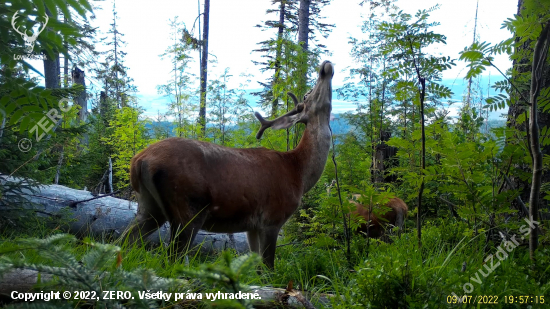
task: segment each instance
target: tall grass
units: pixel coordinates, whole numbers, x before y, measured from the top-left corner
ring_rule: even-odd
[[[531,262],[525,247],[519,246],[486,277],[482,276],[479,284],[473,280],[480,269],[484,270],[486,257],[496,250],[492,247],[487,248],[485,234],[463,235],[464,225],[457,222],[438,221],[426,224],[423,236],[423,248],[418,248],[414,231],[404,233],[399,237],[392,237],[393,243],[386,243],[372,239],[368,248],[366,239],[355,237],[352,244],[353,254],[353,268],[349,267],[342,246],[305,245],[292,243],[292,239],[280,240],[281,244],[293,244],[281,246],[277,249],[275,271],[271,272],[264,268],[260,275],[255,271],[244,272],[237,277],[241,286],[262,285],[285,287],[292,281],[295,289],[304,290],[318,307],[322,305],[316,301],[321,294],[332,294],[332,308],[414,308],[467,307],[472,305],[448,303],[453,292],[460,296],[464,295],[463,285],[470,282],[475,289],[470,295],[489,295],[498,296],[498,304],[491,305],[496,308],[520,308],[526,305],[517,303],[505,303],[505,297],[525,295],[540,296],[547,294],[550,287],[550,251],[546,248],[539,249],[536,263]],[[190,280],[202,291],[221,289],[220,285],[207,286],[199,274],[228,266],[228,261],[239,256],[231,250],[217,254],[206,255],[195,249],[178,254],[170,244],[152,247],[140,242],[129,246],[124,240],[120,243],[121,269],[128,272],[144,269],[152,270],[159,277]],[[60,230],[40,226],[25,233],[4,231],[0,240],[0,256],[7,258],[24,257],[26,262],[37,264],[45,263],[52,267],[63,264],[47,259],[36,250],[22,250],[20,241],[29,237],[43,238],[59,233]],[[78,241],[65,249],[79,259],[93,250],[88,241]]]

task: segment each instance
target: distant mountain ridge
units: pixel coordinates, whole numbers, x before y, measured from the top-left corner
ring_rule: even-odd
[[[330,124],[333,134],[338,135],[344,134],[349,132],[355,128],[340,114],[334,114]],[[152,134],[154,127],[161,127],[163,131],[169,132],[169,136],[171,137],[175,136],[174,131],[175,126],[174,123],[167,121],[160,122],[146,123],[146,129]],[[487,124],[487,131],[484,123],[480,129],[482,134],[488,133],[488,129],[489,130],[493,128],[502,127],[506,125],[506,121],[502,119],[496,120],[489,120]],[[230,130],[235,128],[235,126],[229,126],[228,129]]]

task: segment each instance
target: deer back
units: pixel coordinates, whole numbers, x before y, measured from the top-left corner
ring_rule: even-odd
[[[385,211],[376,211],[374,205],[372,211],[366,206],[352,200],[350,201],[356,205],[356,210],[351,213],[363,217],[365,221],[370,222],[370,226],[368,228],[368,236],[376,238],[381,237],[388,225],[388,224],[402,228],[408,209],[406,203],[402,200],[398,198],[393,198],[384,206],[390,208]],[[363,222],[358,229],[357,232],[362,234],[367,235],[367,224]]]

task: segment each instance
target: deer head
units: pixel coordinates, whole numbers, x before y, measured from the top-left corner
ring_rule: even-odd
[[[28,52],[26,53],[32,53],[34,46],[36,40],[38,36],[45,28],[48,22],[49,18],[46,14],[45,17],[44,15],[45,21],[37,33],[34,33],[34,31],[32,36],[28,36],[26,32],[21,32],[18,26],[17,28],[15,24],[18,16],[18,12],[16,11],[12,18],[12,19],[11,23],[14,30],[21,35],[27,47],[26,51]]]
[[[266,120],[258,113],[254,113],[262,125],[256,136],[261,137],[267,128],[286,129],[299,122],[306,124],[306,128],[297,148],[286,153],[262,148],[242,149],[230,148],[206,142],[182,138],[170,138],[151,145],[133,158],[131,162],[130,180],[137,196],[139,205],[135,223],[127,231],[130,243],[150,233],[169,220],[172,238],[180,250],[192,243],[199,229],[222,233],[247,232],[250,249],[262,255],[264,263],[273,269],[277,237],[280,229],[300,204],[301,197],[318,181],[324,169],[331,142],[329,123],[332,90],[331,82],[334,71],[333,65],[326,61],[321,64],[316,85],[304,97],[303,102],[299,102],[293,94],[289,94],[295,103],[294,109],[274,120]]]

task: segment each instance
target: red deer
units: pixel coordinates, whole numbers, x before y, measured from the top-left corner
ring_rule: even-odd
[[[332,88],[331,83],[334,72],[332,62],[326,61],[321,64],[316,84],[304,97],[300,104],[295,96],[289,93],[294,102],[294,109],[274,120],[266,120],[257,111],[255,115],[262,125],[255,138],[259,139],[267,128],[286,129],[297,123],[304,123],[306,127],[300,142],[294,150],[283,152],[262,148],[236,149],[201,141],[183,138],[169,138],[151,145],[131,160],[130,181],[138,199],[138,212],[133,226],[128,235],[130,244],[152,232],[167,221],[171,224],[170,234],[179,250],[192,243],[199,229],[221,233],[247,232],[250,250],[261,255],[266,266],[273,270],[277,239],[280,229],[298,207],[302,196],[314,186],[323,172],[331,143],[329,120],[332,105]]]
[[[386,205],[384,205],[390,209],[380,209],[380,211],[374,210],[376,206],[372,207],[374,211],[369,211],[369,207],[363,205],[355,201],[360,198],[360,194],[352,194],[353,199],[349,201],[356,205],[356,210],[351,212],[352,214],[362,216],[366,222],[360,225],[356,232],[366,237],[367,235],[372,238],[380,238],[386,234],[385,232],[389,225],[399,227],[400,231],[403,227],[408,210],[406,203],[402,200],[396,197],[390,199]],[[336,181],[334,180],[329,184],[325,184],[328,196],[333,188],[336,184]]]
[[[401,230],[403,226],[406,215],[408,211],[408,207],[404,201],[396,197],[391,199],[385,206],[390,208],[388,209],[380,210],[378,216],[376,213],[379,211],[369,211],[369,207],[363,205],[353,200],[349,200],[356,205],[356,210],[351,213],[356,214],[363,217],[367,223],[363,223],[356,231],[357,233],[374,238],[379,238],[385,235],[386,229],[390,228],[389,225],[397,226]],[[356,198],[359,198],[359,195],[352,195]],[[370,222],[369,226],[366,225]]]

